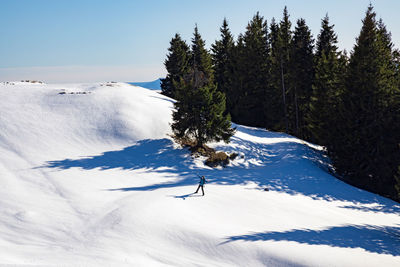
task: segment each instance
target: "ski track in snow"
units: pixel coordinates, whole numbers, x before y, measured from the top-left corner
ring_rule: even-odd
[[[230,144],[215,143],[210,146],[230,153],[235,152],[240,155],[225,168],[211,168],[204,165],[204,158],[192,158],[188,151],[175,145],[169,137],[173,100],[147,89],[122,83],[72,84],[35,84],[27,82],[0,83],[0,193],[0,265],[25,266],[282,266],[400,266],[400,204],[346,184],[328,174],[329,159],[324,156],[322,148],[285,134],[236,125],[237,131]],[[198,175],[206,175],[205,197],[193,193],[197,187]]]

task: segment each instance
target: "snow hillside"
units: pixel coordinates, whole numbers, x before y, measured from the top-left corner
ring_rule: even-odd
[[[0,83],[0,265],[27,266],[220,266],[400,266],[400,206],[395,202],[350,186],[336,179],[324,171],[327,161],[317,147],[287,135],[238,125],[237,131],[230,144],[211,144],[216,148],[229,152],[238,152],[240,156],[226,168],[212,169],[204,165],[202,158],[192,158],[187,150],[175,146],[169,137],[173,101],[153,91],[123,83],[83,84],[43,84],[26,82]],[[198,182],[197,174],[206,176],[205,196],[193,194]]]

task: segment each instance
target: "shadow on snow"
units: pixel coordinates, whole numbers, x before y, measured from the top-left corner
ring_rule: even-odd
[[[149,172],[166,173],[165,178],[170,178],[169,174],[173,174],[176,179],[145,186],[108,189],[112,191],[143,191],[191,185],[195,186],[198,181],[197,174],[206,176],[209,184],[232,185],[253,182],[257,184],[261,191],[265,186],[274,191],[283,192],[294,195],[298,194],[307,196],[316,199],[331,201],[337,200],[344,201],[342,208],[354,209],[377,212],[400,213],[400,207],[396,202],[348,185],[330,175],[326,170],[329,163],[327,158],[320,152],[300,143],[287,141],[273,144],[261,144],[239,138],[234,136],[230,144],[217,147],[219,149],[244,155],[243,159],[239,157],[232,166],[221,169],[212,169],[205,166],[196,167],[187,149],[176,149],[170,139],[142,140],[133,145],[117,151],[109,151],[100,155],[78,159],[67,159],[59,161],[49,161],[45,167],[61,169],[78,168],[88,170],[97,168],[103,170],[118,168],[128,170],[142,169]],[[257,129],[257,134],[261,136],[262,131],[269,137],[288,136],[284,134],[274,133]],[[252,129],[244,128],[251,134]],[[237,129],[243,131],[242,127]]]
[[[389,254],[395,256],[400,256],[400,248],[397,244],[400,236],[400,228],[396,227],[363,225],[346,225],[344,226],[337,226],[322,230],[300,229],[282,232],[270,232],[254,233],[246,235],[228,237],[224,244],[235,241],[292,241],[312,245],[324,245],[347,248],[362,248],[367,251],[382,254]]]
[[[118,168],[126,170],[140,170],[150,172],[164,173],[167,181],[145,186],[107,189],[111,191],[146,191],[192,185],[194,190],[198,180],[197,174],[206,176],[209,184],[228,185],[256,183],[261,191],[265,186],[273,191],[282,192],[294,195],[302,195],[315,199],[320,199],[328,201],[344,201],[342,208],[354,209],[371,212],[400,213],[399,205],[393,201],[348,185],[325,172],[330,161],[320,152],[311,148],[306,145],[291,141],[269,144],[257,143],[234,136],[230,144],[226,145],[220,145],[216,148],[229,152],[236,152],[243,156],[235,160],[233,165],[220,169],[213,169],[203,166],[195,166],[187,149],[176,149],[170,139],[148,140],[142,140],[133,145],[117,151],[109,151],[100,155],[78,159],[67,159],[59,161],[51,161],[42,167],[62,169],[81,168],[85,170],[97,169],[104,170]],[[384,227],[347,225],[349,226],[334,227],[324,230],[295,230],[284,232],[268,232],[228,237],[226,242],[242,240],[248,241],[269,240],[280,241],[284,240],[310,244],[318,244],[353,248],[360,247],[371,252],[392,254],[396,256],[400,256],[400,248],[391,246],[399,241],[399,227]],[[287,137],[287,135],[248,128],[243,128],[239,126],[237,130],[261,137]],[[192,194],[173,196],[182,199],[195,196]],[[171,175],[178,178],[171,181]]]

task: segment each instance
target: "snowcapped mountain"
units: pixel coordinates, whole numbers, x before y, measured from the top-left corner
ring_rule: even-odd
[[[319,147],[285,134],[237,125],[237,131],[230,144],[216,143],[212,147],[229,152],[236,152],[240,155],[227,167],[213,169],[204,165],[202,158],[192,158],[187,150],[177,147],[169,137],[173,100],[147,89],[123,83],[73,84],[46,84],[26,82],[0,83],[0,265],[131,266],[400,266],[400,205],[390,200],[348,185],[336,179],[325,171],[329,162]],[[198,182],[198,175],[204,175],[208,181],[205,187],[205,196],[193,194]]]

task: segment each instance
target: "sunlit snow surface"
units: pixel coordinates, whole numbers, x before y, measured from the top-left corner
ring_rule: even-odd
[[[153,91],[121,83],[75,84],[41,84],[25,82],[0,83],[0,265],[113,266],[400,266],[400,206],[392,201],[347,185],[326,173],[329,162],[319,147],[287,135],[237,125],[237,131],[230,144],[211,144],[217,149],[240,154],[228,167],[212,169],[204,165],[202,158],[192,158],[187,150],[174,145],[169,136],[173,101]],[[198,181],[197,175],[205,175],[209,182],[205,187],[206,195],[194,194]]]

